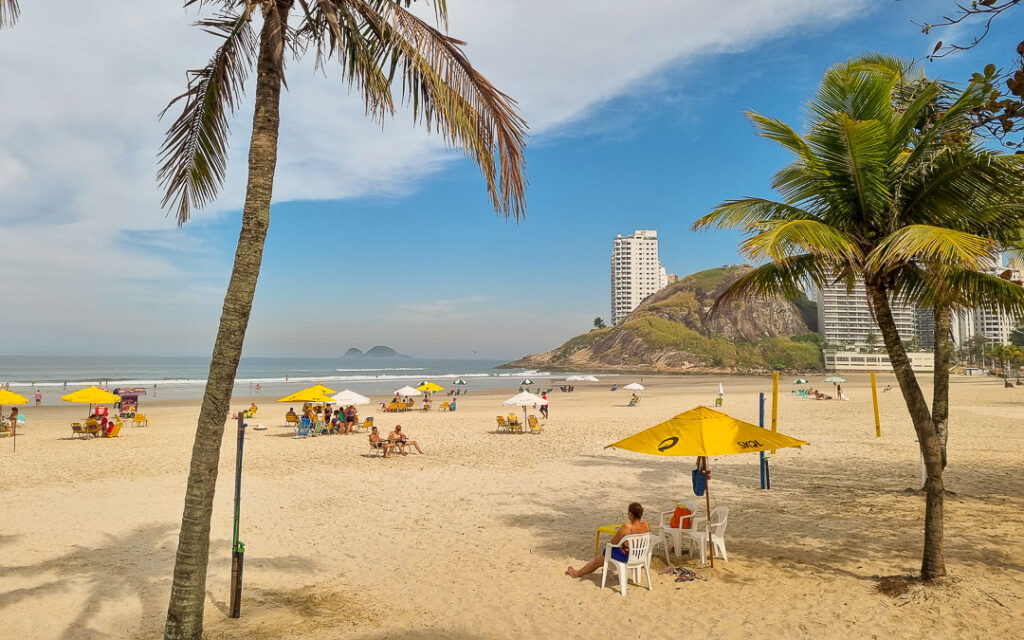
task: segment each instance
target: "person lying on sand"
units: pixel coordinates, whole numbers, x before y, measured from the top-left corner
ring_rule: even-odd
[[[624,536],[651,532],[647,522],[642,519],[644,511],[642,505],[634,501],[628,507],[627,513],[629,520],[621,526],[610,542],[616,545]],[[594,572],[604,564],[604,552],[607,548],[578,570],[569,565],[565,573],[574,578],[579,578]],[[622,562],[626,562],[628,558],[628,545],[621,548],[615,548],[611,550],[613,559]]]
[[[369,437],[369,441],[372,447],[383,451],[383,457],[388,458],[393,450],[394,446],[390,441],[381,439],[376,426],[371,428],[371,433]]]
[[[389,434],[389,439],[398,449],[403,455],[407,455],[407,453],[404,449],[406,445],[410,445],[414,446],[418,453],[422,454],[424,453],[416,441],[409,440],[401,431],[401,425],[396,425],[395,430]]]

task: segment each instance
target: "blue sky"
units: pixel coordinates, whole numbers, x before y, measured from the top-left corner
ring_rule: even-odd
[[[316,128],[293,121],[282,130],[282,166],[261,279],[246,344],[248,355],[338,355],[350,346],[385,344],[418,356],[511,358],[553,347],[589,327],[594,316],[608,317],[608,261],[613,236],[643,227],[659,230],[662,264],[678,275],[739,260],[734,233],[690,233],[689,223],[723,199],[769,193],[767,182],[788,157],[755,135],[741,112],[749,108],[799,124],[802,105],[830,63],[870,50],[920,58],[940,36],[923,36],[910,21],[932,19],[946,2],[838,2],[833,11],[812,10],[763,33],[725,34],[712,45],[694,50],[658,49],[661,60],[644,60],[654,70],[637,75],[618,68],[619,81],[576,103],[556,92],[572,81],[555,76],[533,86],[529,75],[490,74],[485,63],[503,52],[485,50],[478,65],[500,86],[523,86],[523,111],[539,130],[528,141],[528,217],[518,224],[495,217],[475,168],[456,154],[444,152],[401,119],[387,126],[383,135],[365,132],[321,141]],[[26,302],[24,317],[0,337],[0,353],[199,354],[209,352],[238,231],[239,163],[245,163],[247,114],[236,123],[231,160],[234,172],[218,205],[179,231],[148,203],[153,189],[141,193],[127,223],[73,261],[62,257],[23,265],[21,300],[52,290],[37,304]],[[26,243],[58,244],[70,218],[88,226],[90,199],[117,201],[118,183],[105,194],[80,190],[72,176],[91,155],[67,167],[68,183],[50,182],[65,202],[80,201],[64,212],[35,196],[0,221],[0,229],[45,231],[50,224],[52,243],[26,235]],[[1007,61],[1015,42],[1004,20],[980,50],[926,65],[928,73],[959,81],[989,61]],[[315,82],[293,84],[282,109],[332,111],[321,95],[332,82],[319,77]],[[19,145],[11,128],[0,131],[14,161],[26,173],[33,168],[31,147]],[[121,173],[146,175],[156,147],[132,150]],[[171,95],[181,73],[138,93],[146,107]],[[373,187],[338,187],[365,165],[374,171],[359,178]],[[490,16],[478,10],[467,30],[486,34]],[[29,43],[36,25],[26,17],[15,32]],[[132,147],[132,140],[107,137],[103,149]],[[451,2],[452,32],[458,35],[459,2]],[[181,37],[188,37],[186,16],[177,16]],[[601,78],[602,70],[579,67],[581,74]],[[630,48],[633,41],[609,41],[607,46]],[[75,145],[57,140],[64,152],[75,154]],[[147,145],[158,139],[146,124]],[[91,269],[88,286],[75,281]],[[333,152],[350,160],[334,165]]]

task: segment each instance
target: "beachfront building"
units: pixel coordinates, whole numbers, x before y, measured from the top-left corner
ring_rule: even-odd
[[[882,347],[881,335],[869,307],[863,282],[859,277],[848,294],[845,281],[829,283],[820,288],[814,288],[812,295],[818,306],[818,327],[827,345],[845,348],[855,351]],[[915,306],[898,301],[891,302],[893,316],[902,340],[908,340],[917,335],[917,316]]]
[[[886,352],[866,353],[851,351],[825,351],[823,354],[826,371],[838,372],[843,371],[877,371],[882,370],[889,371],[893,368]],[[913,370],[919,372],[932,372],[934,368],[934,354],[930,352],[908,352],[907,355]]]
[[[1023,320],[1001,312],[995,309],[982,307],[960,311],[951,318],[951,339],[955,348],[966,347],[974,336],[983,336],[988,345],[1000,345],[1009,344],[1011,333]],[[1009,281],[1020,286],[1024,285],[1024,271],[1018,262],[1004,267],[1000,262],[995,262],[985,268],[984,272]]]
[[[611,259],[611,324],[616,325],[637,307],[645,298],[667,286],[669,282],[669,275],[661,264],[658,253],[658,238],[656,230],[635,230],[633,234],[627,236],[617,235],[613,242],[613,249]]]

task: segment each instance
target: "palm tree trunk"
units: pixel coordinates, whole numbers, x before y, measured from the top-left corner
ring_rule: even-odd
[[[168,640],[201,640],[203,633],[203,619],[212,512],[221,443],[237,369],[261,266],[263,250],[269,223],[273,182],[277,158],[280,94],[282,75],[269,31],[271,22],[266,21],[261,36],[254,117],[249,156],[249,174],[240,235],[214,347],[193,448],[164,637]]]
[[[918,438],[919,445],[926,470],[926,505],[924,543],[921,578],[932,579],[946,574],[943,552],[943,502],[944,496],[942,456],[940,445],[924,395],[912,369],[894,320],[885,287],[880,283],[867,278],[865,284],[868,300],[880,331]]]
[[[941,450],[942,466],[944,470],[947,463],[948,424],[949,400],[949,370],[951,355],[950,341],[951,311],[947,305],[937,305],[934,310],[934,359],[933,398],[931,410],[934,429],[938,437]]]

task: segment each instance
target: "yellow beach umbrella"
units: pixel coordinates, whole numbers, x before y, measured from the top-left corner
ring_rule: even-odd
[[[3,409],[4,405],[19,405],[28,403],[28,399],[21,395],[4,389],[0,389],[0,422],[7,420],[3,413]],[[14,452],[16,450],[16,424],[11,427],[11,432]]]
[[[63,396],[61,399],[66,402],[96,404],[112,404],[120,401],[120,397],[108,391],[95,386],[91,386]]]
[[[696,456],[704,458],[703,472],[710,478],[706,458],[710,456],[746,453],[800,446],[810,443],[775,432],[770,431],[703,406],[699,406],[608,446],[651,455],[670,456]],[[705,492],[708,517],[710,523],[710,490],[706,488]],[[711,555],[711,567],[715,566],[713,549]]]
[[[431,382],[424,382],[416,387],[417,390],[431,392],[443,391],[445,387],[443,387]]]
[[[292,394],[279,399],[278,402],[303,403],[323,403],[334,402],[330,396],[311,387],[307,389],[301,390]]]

